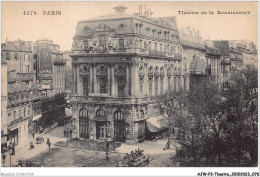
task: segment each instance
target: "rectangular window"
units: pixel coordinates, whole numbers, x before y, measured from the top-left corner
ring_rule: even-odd
[[[88,96],[88,77],[81,78],[83,79],[83,96]]]
[[[162,44],[160,44],[160,51],[162,51]]]
[[[157,43],[154,43],[154,50],[157,51]]]
[[[29,56],[26,54],[24,54],[24,61],[28,61],[29,60]]]
[[[26,108],[24,108],[24,117],[26,117]]]
[[[124,96],[125,84],[126,83],[125,78],[118,78],[117,82],[118,80],[118,95],[119,97],[123,97]]]
[[[160,93],[162,96],[163,92],[163,78],[161,78],[160,81]]]
[[[30,66],[28,65],[26,65],[26,72],[29,73],[30,71]]]
[[[183,82],[184,80],[184,91],[187,91],[187,78],[184,78]]]
[[[6,52],[6,60],[10,60],[10,53],[8,52]]]
[[[168,80],[168,92],[172,91],[171,90],[171,79],[170,78],[172,77],[169,77]]]
[[[15,60],[18,60],[18,53],[15,53]]]
[[[107,93],[107,78],[103,77],[101,78],[100,79],[100,93]]]
[[[174,92],[178,91],[177,90],[177,77],[174,77]]]
[[[119,41],[119,49],[123,49],[124,47],[124,39],[120,38]]]
[[[155,84],[154,82],[155,88],[155,96],[159,95],[158,94],[158,80],[159,79],[155,78]]]
[[[17,118],[21,118],[21,109],[19,109],[19,117]]]
[[[141,77],[139,82],[140,88],[140,94],[142,97],[143,93],[143,79]]]
[[[152,96],[152,90],[153,78],[149,78],[149,96]]]
[[[37,59],[37,54],[34,54],[33,57],[35,59]]]
[[[148,45],[148,49],[151,50],[151,42],[149,42]]]
[[[14,120],[16,120],[16,111],[14,111]]]

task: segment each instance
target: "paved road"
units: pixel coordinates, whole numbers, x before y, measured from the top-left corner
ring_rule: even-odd
[[[150,154],[151,160],[149,166],[152,167],[158,167],[163,166],[165,167],[170,166],[174,166],[171,159],[175,154],[174,149],[165,151],[163,149],[166,143],[166,140],[162,140],[155,142],[151,142],[147,141],[140,144],[134,145],[128,145],[124,144],[118,148],[116,152],[109,152],[109,161],[106,160],[105,156],[105,152],[82,149],[72,148],[66,147],[54,146],[55,143],[59,141],[67,141],[63,134],[64,127],[57,127],[43,135],[45,142],[41,144],[35,144],[35,148],[31,150],[29,148],[29,144],[23,148],[18,151],[15,156],[12,156],[12,165],[17,164],[20,158],[29,159],[43,166],[50,167],[80,167],[84,164],[89,167],[115,167],[116,163],[122,160],[125,154],[126,153],[130,153],[130,151],[139,148],[145,151],[145,153]],[[46,141],[48,137],[52,144],[49,150]],[[7,156],[5,165],[9,167],[9,156]]]

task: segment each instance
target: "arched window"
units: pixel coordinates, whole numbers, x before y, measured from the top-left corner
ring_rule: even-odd
[[[82,108],[81,110],[80,108],[79,115],[81,117],[88,117],[88,110],[84,108]]]
[[[123,49],[124,47],[124,40],[125,39],[121,38],[119,40],[119,49]]]
[[[114,117],[115,121],[122,120],[124,120],[124,113],[121,111],[119,110],[114,113]]]
[[[139,115],[140,119],[143,119],[144,117],[144,112],[145,111],[141,110]]]
[[[122,110],[117,110],[114,114],[114,140],[117,141],[121,142],[125,142],[126,136],[125,127],[125,123],[124,112],[120,111]]]
[[[80,108],[79,115],[79,134],[81,138],[87,138],[88,140],[89,136],[89,119],[88,110],[84,108],[82,108],[81,110]]]
[[[96,112],[96,116],[105,116],[105,111],[102,109],[98,109]]]

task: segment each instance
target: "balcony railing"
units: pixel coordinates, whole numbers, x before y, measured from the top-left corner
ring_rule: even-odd
[[[178,53],[168,52],[153,50],[144,49],[140,48],[123,48],[125,49],[110,50],[103,53],[108,54],[120,54],[124,53],[129,54],[138,54],[152,56],[164,57],[173,58],[181,59],[182,55],[183,54]],[[79,51],[74,51],[73,55],[74,54],[99,54],[92,51],[91,52],[87,50],[83,50]]]
[[[240,52],[242,51],[236,48],[231,47],[230,49],[230,53],[232,53],[243,54]]]
[[[15,127],[15,126],[21,122],[22,122],[31,118],[33,117],[28,117],[22,118],[24,117],[19,117],[19,118],[14,120],[10,122],[8,126],[9,126],[9,128]]]
[[[229,58],[224,58],[221,60],[221,64],[224,65],[230,65],[231,63]]]
[[[66,64],[66,61],[62,59],[56,59],[58,58],[54,59],[53,58],[53,63],[58,65],[62,65]]]
[[[110,103],[127,103],[131,104],[149,101],[151,101],[150,97],[137,98],[129,97],[107,97],[91,96],[78,96],[74,95],[70,97],[70,102],[93,102],[98,101],[98,102],[102,101]]]

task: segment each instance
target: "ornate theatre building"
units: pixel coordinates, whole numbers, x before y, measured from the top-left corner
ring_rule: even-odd
[[[185,85],[187,87],[187,68],[182,67],[181,54],[181,47],[176,22],[174,17],[151,18],[151,10],[145,10],[144,14],[140,13],[129,15],[125,13],[125,7],[115,7],[116,12],[113,14],[85,21],[79,21],[76,30],[72,46],[73,84],[74,92],[70,100],[72,105],[73,115],[76,127],[76,137],[97,141],[101,141],[105,140],[118,142],[135,143],[143,141],[147,133],[159,131],[166,126],[162,122],[163,117],[156,108],[155,104],[163,94],[170,90],[176,91]]]

